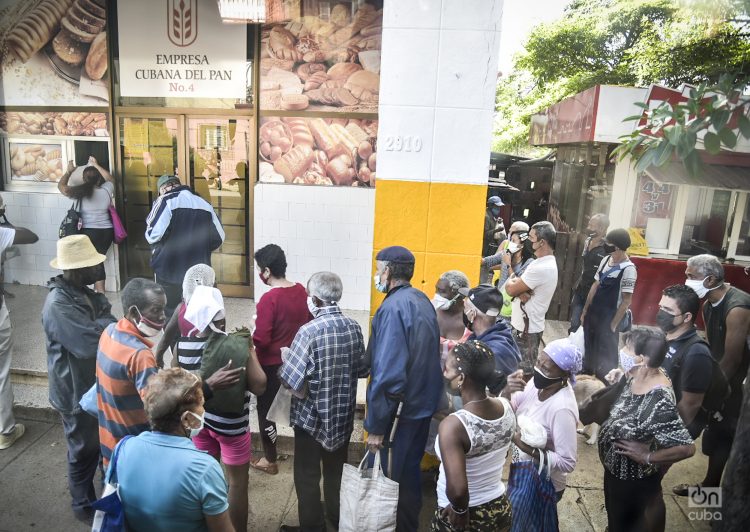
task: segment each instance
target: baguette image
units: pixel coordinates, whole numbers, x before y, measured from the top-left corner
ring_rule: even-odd
[[[293,182],[294,178],[302,175],[309,168],[313,161],[313,154],[312,150],[305,146],[295,146],[292,150],[285,154],[274,163],[273,167],[277,174],[282,175],[287,183]]]
[[[69,8],[73,4],[73,0],[44,0],[19,20],[9,34],[6,41],[9,49],[19,60],[25,63],[38,52],[53,38],[60,28],[61,21]]]

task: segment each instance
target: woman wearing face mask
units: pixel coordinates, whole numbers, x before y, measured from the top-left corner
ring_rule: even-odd
[[[608,372],[617,366],[619,334],[618,328],[630,306],[637,276],[636,268],[625,252],[630,246],[630,237],[625,229],[616,229],[607,233],[604,248],[608,254],[600,263],[581,315],[581,322],[584,328],[585,353],[583,372],[603,379]]]
[[[512,313],[512,297],[508,295],[504,288],[506,282],[513,272],[518,278],[522,275],[528,266],[534,259],[534,254],[530,240],[528,240],[528,231],[517,231],[511,233],[509,238],[510,242],[507,249],[507,253],[502,255],[501,271],[499,279],[496,285],[499,289],[503,297],[503,305],[500,315],[509,321]]]
[[[505,380],[505,376],[495,371],[494,355],[486,345],[477,341],[469,341],[452,348],[443,374],[449,391],[462,397],[463,408],[445,418],[440,425],[436,447],[441,463],[437,486],[438,507],[432,519],[432,530],[446,532],[455,530],[478,531],[488,530],[497,531],[509,530],[511,525],[511,506],[505,493],[507,489],[501,478],[506,455],[516,428],[516,421],[510,403],[505,399],[488,397],[485,390]]]
[[[644,328],[635,328],[632,335],[635,357],[628,365],[634,366],[621,394],[612,407],[609,418],[602,424],[598,437],[599,455],[604,467],[604,492],[609,532],[663,531],[665,524],[665,510],[661,486],[662,473],[659,468],[690,457],[695,453],[695,446],[678,413],[671,382],[661,367],[667,351],[666,340],[663,333]]]
[[[270,288],[257,302],[255,326],[253,341],[259,361],[267,377],[267,384],[265,392],[257,398],[258,418],[263,449],[265,456],[251,461],[250,465],[256,469],[274,475],[278,473],[276,442],[276,425],[265,418],[280,386],[278,371],[282,364],[281,348],[290,346],[299,328],[312,319],[308,306],[307,291],[302,284],[288,281],[285,276],[287,264],[284,252],[278,245],[269,244],[256,251],[254,256],[260,280]]]
[[[575,382],[574,375],[581,371],[582,357],[580,350],[566,338],[549,343],[538,356],[533,372],[533,379],[525,384],[521,369],[509,376],[503,395],[510,398],[516,416],[525,416],[543,427],[547,435],[546,445],[542,448],[534,448],[522,441],[522,434],[517,431],[512,439],[514,443],[509,481],[509,496],[513,504],[531,505],[534,511],[514,512],[513,530],[557,530],[557,512],[553,502],[561,499],[566,486],[567,475],[575,468],[577,460],[577,440],[578,408],[571,385]],[[541,475],[539,471],[540,465],[544,465]],[[549,469],[549,477],[544,469]]]
[[[144,392],[143,400],[151,430],[120,443],[117,461],[115,474],[128,528],[137,531],[197,530],[234,531],[229,515],[226,483],[220,464],[206,453],[197,450],[191,440],[203,428],[204,410],[200,378],[180,368],[171,368],[152,375]]]

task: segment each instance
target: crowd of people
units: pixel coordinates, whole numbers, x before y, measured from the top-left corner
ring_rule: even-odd
[[[750,296],[725,282],[721,261],[707,254],[688,259],[685,284],[665,287],[655,318],[658,328],[633,326],[630,307],[638,275],[627,254],[631,239],[624,229],[610,230],[605,214],[590,217],[581,276],[572,292],[571,337],[544,343],[545,316],[558,285],[555,229],[550,222],[515,222],[481,265],[487,281],[472,287],[466,273],[451,269],[437,279],[432,300],[413,285],[415,254],[400,245],[378,250],[373,288],[386,296],[373,317],[367,345],[359,324],[338,307],[345,287],[335,272],[317,272],[302,284],[286,279],[286,253],[273,243],[256,250],[253,258],[259,279],[269,287],[242,329],[226,331],[226,310],[209,258],[225,235],[212,208],[171,175],[159,179],[160,194],[147,221],[146,238],[154,247],[155,280],[132,278],[120,292],[123,314],[118,320],[99,285],[106,250],[103,237],[86,233],[60,238],[52,265],[63,273],[51,280],[41,319],[47,340],[50,403],[61,415],[67,445],[68,481],[73,513],[84,522],[92,519],[97,469],[117,483],[127,522],[132,530],[244,530],[248,527],[249,467],[270,475],[278,474],[276,404],[284,394],[292,395],[288,418],[294,432],[294,481],[300,526],[282,525],[282,530],[322,531],[339,525],[342,475],[354,426],[358,378],[369,377],[364,425],[370,465],[378,452],[386,475],[399,484],[396,531],[418,531],[422,500],[422,471],[435,466],[437,504],[430,525],[435,531],[555,530],[568,475],[577,468],[579,423],[595,409],[609,531],[665,530],[662,478],[672,464],[695,454],[695,439],[701,436],[709,467],[700,486],[719,487],[730,454],[743,398],[742,386],[749,364]],[[0,448],[7,448],[24,432],[2,400]],[[585,373],[609,385],[580,405],[574,393],[577,378]],[[0,248],[35,241],[35,235],[22,228],[0,227]],[[251,456],[250,403],[255,396],[263,455]],[[84,175],[84,187],[105,189],[110,180],[99,171],[101,179]],[[702,299],[706,339],[695,328]],[[506,230],[497,223],[485,227],[491,237]],[[679,485],[674,493],[686,496],[694,486]],[[506,460],[510,471],[507,482],[502,479]],[[8,315],[3,304],[0,331]]]

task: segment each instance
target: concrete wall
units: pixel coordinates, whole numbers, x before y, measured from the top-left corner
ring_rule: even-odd
[[[49,263],[56,255],[56,246],[59,226],[71,204],[71,200],[58,193],[1,192],[6,205],[6,216],[11,224],[28,228],[39,236],[39,240],[36,244],[16,246],[18,257],[12,251],[7,254],[10,258],[4,263],[5,282],[33,285],[46,285],[47,281],[61,272],[50,267]],[[109,292],[117,290],[119,281],[116,257],[116,246],[112,245],[108,253],[105,268],[107,277],[106,288]]]
[[[341,307],[354,310],[368,310],[371,284],[370,266],[373,236],[375,190],[346,187],[335,187],[271,184],[257,184],[254,191],[254,250],[273,242],[285,250],[288,264],[287,279],[305,284],[313,273],[323,270],[333,271],[341,276],[344,289]],[[268,289],[254,271],[255,301]]]

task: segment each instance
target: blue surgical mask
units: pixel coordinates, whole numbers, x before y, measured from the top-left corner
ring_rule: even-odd
[[[199,416],[195,413],[191,411],[186,412],[191,415],[195,418],[199,420],[199,427],[195,428],[188,427],[189,429],[189,436],[191,439],[197,436],[201,431],[204,427],[204,415]]]
[[[386,293],[388,292],[388,288],[387,283],[383,284],[381,281],[381,274],[376,273],[374,276],[374,281],[375,287],[377,291],[382,293]]]

